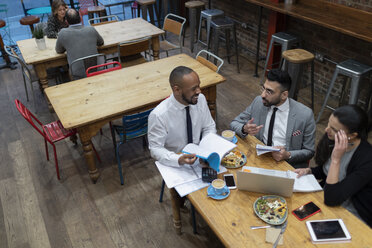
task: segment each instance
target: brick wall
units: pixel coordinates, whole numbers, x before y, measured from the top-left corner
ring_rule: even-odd
[[[287,17],[287,32],[300,36],[303,42],[303,48],[314,53],[317,52],[326,56],[326,58],[337,63],[345,60],[351,58],[366,64],[372,66],[372,43],[365,41],[304,21],[291,17]],[[256,46],[258,19],[258,12],[259,8],[255,5],[248,3],[243,0],[212,0],[212,8],[223,9],[226,15],[233,18],[246,25],[237,25],[237,33],[239,45],[243,56],[254,62],[254,55],[247,50],[255,51]],[[327,61],[323,62],[316,61],[315,66],[315,84],[316,90],[323,92],[327,90],[335,68],[335,64]],[[327,0],[327,1],[345,5],[367,11],[372,11],[372,0]],[[269,10],[263,8],[262,28],[260,52],[260,56],[266,56],[266,51],[267,33]],[[338,96],[341,91],[341,84],[342,78],[339,78],[335,88],[332,93],[333,96]],[[363,90],[360,100],[364,101],[363,96],[366,96],[367,90],[368,80],[362,80]],[[263,61],[259,63],[263,67]]]

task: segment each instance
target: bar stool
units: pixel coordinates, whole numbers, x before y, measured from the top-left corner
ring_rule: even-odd
[[[324,101],[316,121],[316,123],[319,122],[321,116],[325,108],[326,107],[332,109],[327,103],[328,99],[333,88],[338,75],[343,75],[351,78],[352,79],[350,87],[350,91],[349,104],[356,104],[358,100],[359,92],[359,87],[360,79],[372,71],[372,67],[363,64],[351,59],[342,62],[336,65],[336,69],[334,73],[329,87]],[[369,98],[371,97],[369,94]]]
[[[213,35],[214,47],[214,52],[213,52],[217,57],[218,55],[219,43],[220,38],[219,37],[221,32],[226,34],[225,35],[225,40],[228,63],[230,63],[230,57],[234,54],[236,55],[237,68],[237,72],[240,73],[239,64],[238,43],[237,45],[236,31],[235,24],[230,18],[226,17],[217,17],[211,21],[211,30]],[[232,31],[234,43],[235,51],[235,53],[230,53],[230,31]],[[208,48],[209,50],[209,45]]]
[[[270,41],[269,49],[267,55],[263,72],[263,75],[261,80],[261,84],[263,84],[265,79],[265,74],[267,69],[268,63],[269,58],[271,53],[272,47],[274,43],[279,43],[281,46],[281,54],[285,51],[294,46],[294,45],[298,45],[299,47],[299,40],[297,37],[284,32],[279,32],[274,34],[273,34]]]
[[[155,6],[156,2],[156,0],[136,0],[139,6],[138,7],[138,12],[137,14],[139,18],[140,14],[140,10],[142,10],[142,18],[145,20],[147,20],[147,13],[149,14],[151,23],[155,26],[154,13],[153,13],[154,11],[157,19],[159,29],[160,27],[159,16]],[[150,9],[152,8],[153,10]]]
[[[219,16],[223,16],[224,15],[224,11],[216,9],[209,9],[201,11],[198,33],[198,38],[197,42],[207,46],[209,45],[210,35],[210,28],[212,19],[213,19]],[[204,20],[206,21],[206,25],[207,39],[205,44],[201,39],[201,36],[202,22]]]
[[[99,17],[103,16],[107,16],[107,14],[106,10],[104,6],[89,6],[88,9],[88,18],[91,19],[95,18],[94,14],[95,15],[96,13]]]
[[[292,81],[291,88],[289,92],[289,97],[297,100],[298,89],[300,84],[300,80],[302,77],[304,64],[311,63],[311,107],[314,111],[314,58],[315,58],[313,54],[303,49],[293,49],[291,50],[287,50],[282,53],[281,67],[284,61],[288,61],[288,72],[291,77]]]
[[[33,24],[37,23],[41,20],[40,19],[38,16],[30,15],[31,16],[26,16],[21,18],[20,20],[20,24],[23,25],[29,25],[29,26],[31,30],[32,33],[34,30]]]
[[[185,7],[188,9],[189,13],[190,36],[190,49],[192,53],[193,51],[194,46],[194,42],[195,34],[197,37],[198,33],[199,27],[199,22],[195,21],[200,19],[201,10],[204,9],[205,9],[205,3],[201,1],[189,1],[185,3]]]

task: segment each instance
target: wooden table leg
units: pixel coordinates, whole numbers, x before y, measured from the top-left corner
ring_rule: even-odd
[[[78,131],[79,135],[83,148],[84,152],[84,156],[88,166],[89,175],[93,183],[96,183],[100,175],[97,168],[96,167],[94,155],[91,142],[91,137],[89,129],[79,128]]]
[[[170,191],[171,198],[172,204],[173,218],[174,226],[176,230],[176,232],[179,236],[181,233],[181,228],[182,226],[180,212],[180,200],[181,198],[174,188],[171,188]]]
[[[152,47],[154,58],[154,60],[158,60],[159,58],[159,53],[160,47],[159,36],[156,36],[152,37]]]
[[[41,63],[43,64],[34,64],[34,68],[37,75],[39,79],[40,86],[40,90],[44,93],[44,91],[48,86],[47,73],[47,69],[45,65],[45,64]],[[47,98],[48,107],[51,113],[52,111],[53,113],[53,108],[50,103],[48,99]]]

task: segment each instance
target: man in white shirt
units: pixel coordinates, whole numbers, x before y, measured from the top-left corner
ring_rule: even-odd
[[[210,113],[205,96],[201,93],[199,76],[191,69],[184,66],[179,66],[172,71],[169,79],[173,94],[162,102],[150,113],[148,123],[148,138],[151,155],[154,159],[165,165],[178,167],[184,164],[192,164],[196,161],[196,156],[192,154],[179,154],[188,143],[187,116],[187,107],[191,118],[192,130],[192,142],[198,145],[202,137],[209,133],[216,133],[216,128],[215,123]]]
[[[285,160],[291,164],[294,168],[308,167],[308,161],[313,157],[315,150],[315,123],[312,110],[304,105],[292,99],[288,98],[288,94],[291,87],[291,79],[288,73],[277,69],[272,69],[268,74],[267,79],[262,88],[262,94],[254,99],[250,106],[232,121],[230,126],[239,136],[244,137],[247,135],[254,135],[265,144],[280,148],[280,151],[272,153],[273,158],[277,161]],[[270,123],[272,127],[270,131]]]

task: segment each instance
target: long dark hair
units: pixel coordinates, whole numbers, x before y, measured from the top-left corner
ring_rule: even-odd
[[[366,113],[361,108],[356,105],[346,105],[338,108],[333,112],[333,116],[337,118],[340,123],[348,129],[349,133],[357,133],[357,137],[365,141],[368,137],[368,118]],[[317,146],[316,150],[315,161],[317,165],[323,166],[329,158],[332,152],[334,145],[334,141],[330,140],[326,134],[324,134]]]

